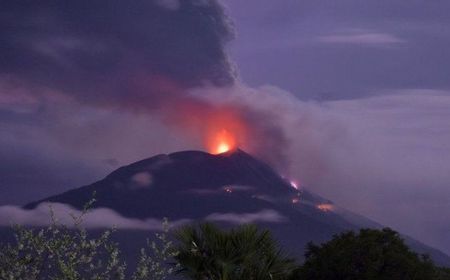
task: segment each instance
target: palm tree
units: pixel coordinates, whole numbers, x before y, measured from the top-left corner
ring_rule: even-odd
[[[199,227],[189,226],[185,227],[177,231],[175,235],[179,243],[177,248],[178,252],[176,259],[182,267],[179,272],[191,279],[202,280],[268,280],[286,279],[295,267],[294,261],[283,254],[278,245],[267,230],[260,231],[255,225],[245,225],[229,231],[225,231],[214,225],[209,223],[205,223],[198,226]]]

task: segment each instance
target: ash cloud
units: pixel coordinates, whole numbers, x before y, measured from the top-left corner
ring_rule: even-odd
[[[46,98],[44,92],[50,90],[85,105],[156,116],[177,130],[183,131],[187,137],[196,138],[198,134],[204,134],[205,120],[209,119],[219,111],[233,111],[253,139],[264,139],[264,141],[253,141],[251,146],[245,138],[242,144],[249,147],[250,151],[277,166],[287,167],[285,153],[288,143],[273,113],[257,110],[253,107],[236,102],[221,105],[206,98],[210,93],[203,90],[203,96],[195,96],[191,92],[194,88],[231,88],[237,84],[235,70],[226,53],[226,46],[234,37],[232,25],[220,3],[216,0],[202,1],[197,0],[181,1],[174,0],[132,1],[53,1],[47,0],[29,3],[13,2],[3,5],[0,14],[0,38],[3,43],[0,47],[0,76],[5,84],[25,86],[31,93],[31,99]]]
[[[216,1],[149,1],[145,0],[131,1],[55,1],[45,0],[38,2],[12,2],[2,4],[0,25],[2,45],[0,47],[0,75],[14,82],[32,89],[37,93],[43,88],[50,89],[69,96],[79,102],[89,105],[117,107],[125,110],[146,112],[165,107],[174,106],[181,97],[190,101],[186,94],[187,89],[208,84],[221,87],[233,85],[235,79],[233,69],[225,51],[225,46],[233,37],[233,31],[221,5]]]
[[[224,50],[225,44],[233,38],[233,32],[221,6],[215,0],[203,4],[198,1],[86,1],[53,1],[45,0],[38,2],[17,2],[3,3],[1,11],[1,34],[2,39],[0,71],[30,84],[57,88],[77,96],[80,100],[91,101],[113,102],[122,99],[141,99],[149,96],[154,103],[155,96],[162,98],[171,90],[170,82],[175,89],[183,89],[208,83],[220,86],[232,84],[234,80],[232,67]],[[139,89],[140,76],[146,79],[146,87]],[[139,87],[133,91],[133,86]]]

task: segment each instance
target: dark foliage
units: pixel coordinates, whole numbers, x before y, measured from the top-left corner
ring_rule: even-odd
[[[227,231],[221,229],[211,224],[202,224],[198,228],[191,226],[186,227],[178,231],[176,235],[179,242],[177,250],[180,253],[175,257],[181,266],[180,273],[190,279],[203,280],[254,280],[287,279],[295,267],[293,260],[282,254],[278,245],[267,230],[259,230],[255,225],[246,225]]]
[[[361,229],[358,234],[352,231],[343,233],[339,235],[335,235],[332,240],[319,246],[310,243],[305,254],[306,260],[303,266],[297,270],[294,279],[312,279],[316,280],[327,279],[366,280],[400,279],[409,280],[448,279],[450,278],[436,278],[437,270],[427,255],[419,255],[410,250],[404,243],[398,233],[388,228],[382,230],[366,229]],[[444,269],[441,274],[445,277]]]

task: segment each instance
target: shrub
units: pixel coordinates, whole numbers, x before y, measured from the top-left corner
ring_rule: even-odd
[[[111,240],[111,235],[115,229],[108,229],[96,237],[92,237],[82,226],[83,218],[96,200],[92,199],[84,208],[79,216],[72,215],[73,221],[73,227],[61,224],[56,219],[52,208],[50,208],[51,223],[48,227],[40,229],[26,228],[22,226],[14,226],[14,234],[16,242],[12,244],[0,244],[0,280],[39,280],[43,279],[62,280],[76,280],[80,279],[99,280],[123,280],[126,276],[126,264],[121,258],[118,244]],[[157,233],[153,241],[147,240],[147,247],[141,249],[136,271],[130,275],[132,280],[165,280],[177,267],[167,266],[168,261],[177,253],[173,250],[172,242],[167,239],[168,223],[166,219],[163,224],[163,233]]]

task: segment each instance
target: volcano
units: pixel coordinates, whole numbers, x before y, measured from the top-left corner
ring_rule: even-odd
[[[55,202],[67,204],[80,210],[90,200],[95,191],[95,208],[110,208],[125,217],[144,220],[150,218],[167,218],[171,221],[185,220],[198,221],[211,221],[228,226],[235,224],[248,222],[257,223],[263,228],[270,229],[283,246],[293,255],[302,258],[305,246],[310,241],[320,243],[330,239],[332,235],[347,230],[356,230],[363,227],[382,228],[380,224],[346,210],[304,188],[298,189],[265,163],[239,149],[216,155],[198,151],[187,151],[157,155],[117,169],[100,181],[25,205],[25,209],[33,209],[43,202]],[[437,264],[450,265],[450,258],[441,252],[405,236],[405,241],[417,252],[429,254]],[[131,231],[139,238],[146,235],[137,231]],[[125,236],[129,241],[133,239],[128,232]]]

